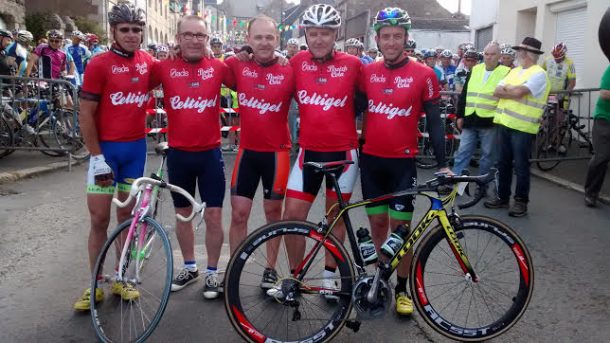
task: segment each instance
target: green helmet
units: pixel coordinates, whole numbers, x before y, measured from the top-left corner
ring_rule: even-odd
[[[411,26],[411,19],[406,11],[400,8],[394,7],[389,7],[379,11],[376,16],[374,22],[374,29],[377,33],[382,27],[389,26],[398,26],[403,27],[406,31],[410,30]]]

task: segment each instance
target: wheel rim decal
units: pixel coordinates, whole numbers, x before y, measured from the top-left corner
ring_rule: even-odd
[[[530,279],[529,270],[523,251],[520,246],[516,243],[512,246],[512,249],[515,254],[519,264],[519,267],[524,278],[525,283],[528,287],[529,285]]]
[[[238,309],[236,306],[233,306],[232,310],[236,317],[240,325],[244,328],[248,335],[252,338],[257,342],[261,343],[265,341],[265,336],[263,335],[255,329],[252,325]]]

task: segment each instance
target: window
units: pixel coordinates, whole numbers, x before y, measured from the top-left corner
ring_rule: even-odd
[[[475,47],[478,51],[482,51],[488,43],[492,41],[493,37],[493,26],[488,26],[490,27],[483,28],[476,31],[475,36]]]

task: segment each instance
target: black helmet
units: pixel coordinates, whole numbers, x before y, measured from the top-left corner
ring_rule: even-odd
[[[59,30],[53,29],[47,32],[47,38],[50,39],[63,39],[64,37],[63,33]]]
[[[156,52],[157,50],[157,45],[155,43],[151,43],[147,45],[147,49],[152,50]]]
[[[410,39],[407,41],[406,48],[407,49],[416,49],[416,42],[414,40]]]
[[[223,45],[223,44],[222,40],[218,37],[212,37],[209,42],[210,46],[217,45]]]
[[[108,21],[111,26],[115,26],[121,23],[129,23],[141,25],[145,25],[145,19],[144,11],[136,7],[130,3],[119,3],[121,4],[114,5],[108,14]]]
[[[7,37],[12,39],[13,37],[12,33],[9,31],[2,29],[0,29],[0,36],[3,37]]]

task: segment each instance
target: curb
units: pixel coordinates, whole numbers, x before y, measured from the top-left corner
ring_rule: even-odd
[[[42,174],[47,173],[64,168],[68,168],[69,164],[67,160],[62,162],[54,162],[49,164],[45,166],[41,166],[28,168],[15,171],[7,172],[0,173],[0,185],[12,182]],[[72,166],[80,165],[85,160],[72,160]]]
[[[549,173],[545,172],[532,168],[530,171],[532,175],[537,177],[548,181],[552,183],[560,186],[580,193],[584,195],[584,187],[581,185],[567,180],[556,176]],[[599,194],[598,201],[607,205],[610,205],[610,196]]]

